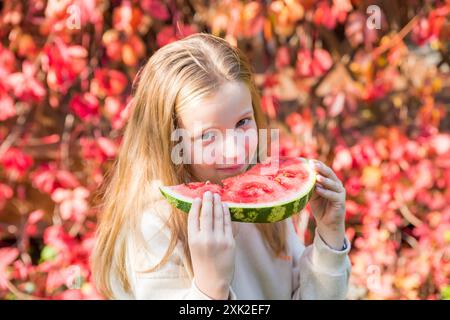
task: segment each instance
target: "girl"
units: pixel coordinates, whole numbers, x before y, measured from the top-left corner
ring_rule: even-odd
[[[132,113],[126,127],[120,151],[104,194],[102,214],[98,229],[96,246],[92,257],[93,271],[98,289],[108,298],[119,299],[343,299],[346,295],[351,266],[348,257],[350,245],[345,235],[345,190],[333,171],[321,162],[314,162],[318,174],[315,192],[310,204],[316,221],[316,228],[313,244],[305,248],[297,236],[291,219],[271,224],[252,224],[231,222],[228,207],[221,203],[220,196],[206,192],[202,199],[196,199],[188,215],[172,207],[160,194],[157,186],[209,180],[215,182],[243,172],[249,168],[250,160],[257,158],[258,141],[248,140],[243,148],[238,148],[234,139],[215,140],[216,135],[229,130],[243,132],[266,127],[250,64],[242,52],[219,37],[200,33],[166,45],[153,54],[141,72],[132,107]],[[172,152],[176,142],[171,137],[175,129],[183,129],[189,133],[193,147],[183,151],[189,157],[200,151],[196,146],[217,145],[217,150],[224,150],[218,156],[222,161],[211,164],[204,162],[175,164]],[[242,156],[237,150],[244,152],[245,163],[228,165]],[[202,131],[195,130],[198,123],[202,123]]]

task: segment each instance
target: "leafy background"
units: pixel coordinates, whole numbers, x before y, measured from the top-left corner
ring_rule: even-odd
[[[88,264],[96,223],[95,193],[119,147],[121,131],[127,118],[133,79],[148,57],[161,46],[195,32],[204,31],[223,37],[246,52],[254,66],[265,112],[273,125],[282,129],[281,154],[322,159],[336,170],[347,189],[347,233],[353,244],[350,299],[450,299],[450,186],[449,51],[450,1],[406,0],[374,1],[352,0],[207,1],[115,0],[48,0],[15,1],[5,0],[0,8],[0,299],[98,299]],[[312,220],[308,210],[296,218],[300,237],[311,243]],[[377,4],[381,10],[380,29],[367,28],[367,6]]]

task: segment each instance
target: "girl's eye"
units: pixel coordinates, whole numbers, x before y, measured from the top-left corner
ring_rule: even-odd
[[[236,125],[236,127],[239,127],[247,125],[251,120],[251,118],[243,118],[245,119],[241,119]]]
[[[210,131],[209,132],[203,133],[203,136],[202,134],[201,138],[204,142],[208,142],[213,140],[215,136],[214,133],[215,132]]]

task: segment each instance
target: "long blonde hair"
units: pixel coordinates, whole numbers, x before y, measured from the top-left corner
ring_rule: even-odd
[[[125,242],[126,234],[135,234],[140,232],[139,224],[142,213],[151,202],[151,181],[158,179],[165,185],[173,185],[185,182],[188,175],[188,169],[182,165],[175,165],[171,159],[171,151],[176,142],[170,139],[172,131],[177,128],[176,113],[178,109],[193,99],[212,96],[220,85],[227,81],[242,81],[247,85],[251,94],[255,118],[258,128],[267,128],[267,123],[261,109],[260,97],[255,84],[251,66],[245,55],[222,38],[204,33],[197,33],[162,47],[153,54],[140,73],[131,108],[131,114],[126,126],[120,150],[111,170],[111,174],[105,181],[101,202],[101,214],[96,235],[96,245],[91,259],[94,278],[98,289],[105,297],[113,297],[110,280],[113,267],[125,292],[130,292],[130,285],[125,266],[126,248]],[[150,272],[167,262],[177,243],[181,240],[187,260],[187,268],[192,275],[192,268],[187,239],[187,215],[173,208],[167,225],[171,232],[171,240],[167,252],[158,265],[153,268]],[[277,255],[285,251],[286,232],[284,223],[257,225],[268,247]]]

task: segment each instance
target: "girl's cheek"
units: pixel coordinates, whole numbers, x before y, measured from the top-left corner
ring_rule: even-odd
[[[257,151],[258,145],[258,135],[257,128],[255,127],[248,130],[251,130],[247,136],[249,136],[249,139],[246,139],[245,146],[245,153],[250,161],[254,155]]]

